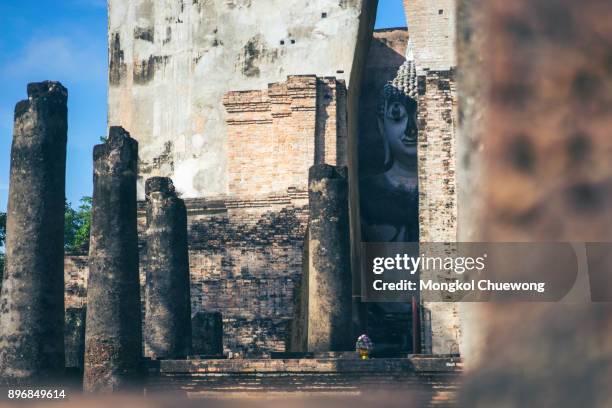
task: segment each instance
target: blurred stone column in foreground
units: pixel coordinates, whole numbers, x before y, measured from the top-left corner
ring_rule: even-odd
[[[142,351],[141,314],[137,225],[136,189],[138,150],[138,143],[121,127],[111,127],[106,143],[94,147],[94,185],[90,243],[90,271],[88,279],[84,390],[88,392],[101,392],[120,391],[129,388],[139,375]]]
[[[309,171],[309,232],[308,243],[309,247],[308,268],[308,351],[342,351],[354,349],[354,339],[352,335],[352,286],[350,262],[348,203],[348,186],[346,169],[323,164],[312,166]]]
[[[479,240],[480,217],[483,213],[482,206],[481,182],[482,176],[481,168],[482,142],[484,137],[483,120],[486,115],[488,88],[488,76],[483,73],[488,68],[482,50],[487,34],[487,23],[484,4],[487,0],[457,0],[457,62],[458,124],[456,132],[457,198],[457,242],[473,242]],[[483,345],[483,335],[486,330],[482,315],[483,305],[475,302],[462,302],[457,305],[461,333],[459,347],[464,365],[467,371],[478,363]]]
[[[20,102],[16,105],[10,169],[10,182],[7,217],[6,262],[1,298],[0,327],[0,379],[5,384],[32,384],[40,382],[58,382],[64,373],[64,300],[63,247],[67,126],[67,90],[58,82],[30,83],[27,88],[28,99]]]
[[[145,323],[144,327],[145,353],[148,357],[171,359],[186,358],[191,352],[191,325],[189,261],[187,235],[187,215],[184,201],[177,197],[171,178],[154,177],[147,179],[145,188],[147,216],[145,271],[146,275],[145,296],[146,300]]]
[[[479,225],[479,239],[483,241],[523,242],[612,242],[612,104],[612,2],[600,0],[514,0],[489,0],[481,5],[489,32],[481,51],[485,58],[483,73],[491,87],[485,95],[489,108],[484,117],[482,163],[483,169],[482,192],[484,220]],[[597,407],[612,406],[612,351],[612,303],[592,303],[587,297],[576,303],[485,304],[483,316],[487,328],[479,365],[470,372],[461,393],[463,406],[476,408],[498,406]],[[604,265],[608,270],[590,283],[605,288],[612,288],[612,251],[608,243],[607,255],[596,248],[598,259],[589,259],[589,273],[599,272]],[[500,278],[510,280],[525,272],[515,269],[509,263],[495,271]],[[554,259],[544,258],[545,270],[525,271],[535,276],[554,271]],[[599,265],[592,269],[591,261],[597,261]],[[606,296],[597,292],[598,299]]]

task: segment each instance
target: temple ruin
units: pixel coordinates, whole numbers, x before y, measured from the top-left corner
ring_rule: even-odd
[[[173,5],[151,0],[129,2],[109,0],[109,138],[94,149],[95,167],[92,230],[89,258],[75,253],[65,258],[66,302],[74,317],[87,308],[86,324],[71,321],[70,347],[84,347],[84,362],[70,354],[75,368],[84,367],[84,389],[91,392],[125,390],[134,385],[145,368],[165,373],[195,370],[201,363],[186,356],[245,356],[244,367],[269,364],[256,359],[290,355],[343,357],[342,352],[352,350],[358,333],[371,332],[384,357],[405,357],[416,352],[432,356],[422,367],[452,364],[460,353],[460,321],[454,304],[413,302],[389,305],[361,301],[360,252],[362,242],[451,242],[457,239],[457,211],[455,167],[455,135],[456,99],[454,41],[454,1],[434,9],[424,0],[405,5],[411,30],[402,28],[373,31],[377,1],[368,0],[296,2],[196,1]],[[290,361],[274,363],[280,371],[293,369]],[[398,362],[397,371],[411,370],[412,365]],[[386,205],[375,197],[398,196]]]
[[[382,87],[399,75],[408,55],[408,30],[399,28],[372,32],[377,2],[367,1],[336,2],[323,1],[292,7],[284,3],[281,14],[264,12],[273,6],[246,2],[199,2],[172,7],[147,1],[125,3],[110,1],[109,48],[110,61],[109,124],[124,126],[139,142],[139,201],[144,199],[144,181],[151,176],[170,177],[187,206],[192,313],[220,312],[223,319],[223,350],[255,356],[291,350],[293,321],[299,308],[298,294],[304,267],[305,236],[308,223],[308,168],[316,163],[348,167],[353,301],[353,331],[375,331],[379,345],[390,337],[389,349],[409,353],[415,346],[410,338],[411,306],[386,308],[360,302],[359,245],[363,239],[363,201],[375,195],[364,191],[358,199],[361,179],[384,171],[384,138],[378,126]],[[418,217],[413,220],[412,237],[424,242],[456,240],[457,231],[454,132],[456,111],[454,27],[454,2],[446,2],[440,7],[417,1],[405,5],[410,31],[412,97],[417,107],[415,126],[418,130]],[[419,311],[421,317],[419,350],[431,353],[458,353],[460,329],[453,305],[432,304]],[[66,258],[69,303],[83,304],[88,266],[79,255]],[[145,251],[145,202],[139,205],[139,244]],[[351,27],[339,37],[331,31],[339,26]],[[297,57],[301,55],[316,55],[306,64]],[[244,25],[243,16],[251,16],[252,24]],[[261,32],[260,26],[283,28]],[[141,285],[147,272],[141,267]],[[300,10],[300,17],[288,10]]]
[[[177,392],[196,398],[258,393],[286,398],[286,393],[341,396],[352,407],[348,393],[358,390],[356,402],[381,407],[388,392],[403,406],[454,406],[458,392],[462,406],[526,405],[609,406],[610,350],[610,243],[612,190],[608,105],[612,80],[610,6],[598,0],[516,0],[403,0],[409,28],[373,30],[377,0],[200,0],[174,2],[109,0],[109,136],[94,148],[93,209],[89,254],[64,254],[62,243],[67,129],[67,90],[56,81],[28,84],[26,99],[15,106],[6,246],[7,254],[0,298],[0,378],[2,386],[63,385],[65,369],[88,392],[144,391],[148,395]],[[445,254],[455,242],[561,240],[568,244],[580,238],[591,291],[584,303],[454,303],[443,297],[422,299],[419,294],[401,302],[367,301],[360,271],[368,243],[410,243],[419,250],[434,242]],[[366,332],[377,346],[356,354],[355,339]],[[505,264],[497,270],[502,278],[517,278],[516,270]],[[442,282],[451,276],[440,273],[432,277]]]

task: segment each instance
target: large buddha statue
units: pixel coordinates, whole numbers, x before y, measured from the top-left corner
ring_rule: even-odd
[[[365,242],[418,242],[419,235],[418,216],[417,140],[418,133],[417,118],[417,86],[414,62],[409,51],[408,60],[399,68],[396,78],[383,87],[379,103],[378,122],[379,135],[384,146],[385,160],[383,173],[361,177],[360,188],[363,237]],[[367,330],[377,347],[377,352],[382,356],[394,356],[399,352],[415,352],[412,339],[413,321],[411,304],[402,302],[372,302],[365,305]]]
[[[417,143],[418,129],[417,125],[416,76],[413,60],[409,58],[400,68],[395,79],[386,84],[382,91],[379,105],[378,126],[385,150],[385,172],[375,175],[362,177],[360,185],[362,217],[365,242],[418,242],[418,190],[417,167]]]

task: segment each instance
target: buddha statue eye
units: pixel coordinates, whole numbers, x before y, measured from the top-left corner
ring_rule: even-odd
[[[407,114],[405,107],[402,104],[395,102],[389,106],[387,113],[388,118],[395,121],[399,121],[403,119]]]

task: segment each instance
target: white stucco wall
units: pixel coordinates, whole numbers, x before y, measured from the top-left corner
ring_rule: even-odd
[[[227,193],[227,136],[222,98],[228,90],[264,89],[268,83],[286,80],[287,75],[306,74],[338,77],[349,82],[357,41],[362,8],[366,0],[109,0],[109,52],[110,56],[109,125],[122,125],[139,141],[141,178],[157,175],[173,177],[175,184],[184,197],[202,197]]]

